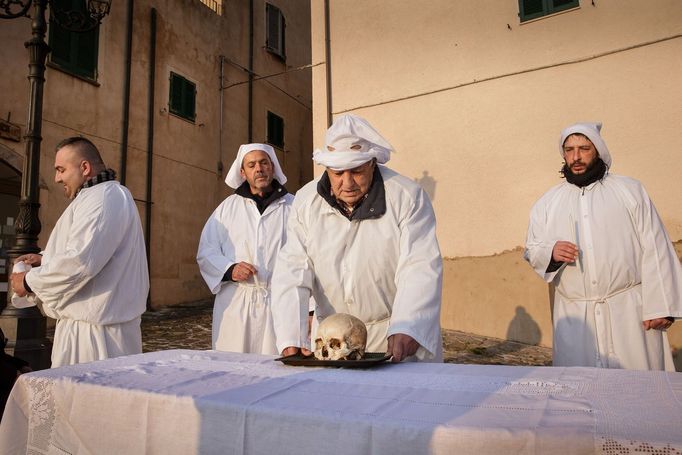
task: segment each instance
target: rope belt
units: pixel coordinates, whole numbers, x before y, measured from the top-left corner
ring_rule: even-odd
[[[615,368],[619,367],[615,353],[611,331],[610,311],[609,300],[616,296],[627,292],[637,287],[641,286],[641,283],[636,283],[612,292],[605,296],[598,298],[587,298],[573,299],[566,297],[557,287],[556,292],[567,302],[586,302],[594,304],[593,312],[591,316],[594,324],[596,344],[595,355],[595,362],[597,367],[606,368],[610,367]],[[609,364],[609,359],[612,359],[612,365]]]

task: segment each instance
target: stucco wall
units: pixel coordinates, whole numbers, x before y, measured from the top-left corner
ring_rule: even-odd
[[[548,288],[521,258],[530,207],[548,189],[559,181],[560,158],[557,141],[562,128],[577,121],[603,121],[603,134],[613,156],[612,172],[640,179],[650,194],[673,241],[682,241],[682,201],[677,190],[682,169],[677,138],[682,120],[682,93],[678,86],[682,76],[682,3],[672,0],[651,3],[634,1],[581,3],[580,8],[520,25],[517,2],[453,2],[445,0],[410,2],[348,0],[330,3],[330,56],[325,54],[324,2],[312,2],[313,62],[324,61],[331,66],[331,111],[334,116],[351,112],[365,117],[396,147],[389,166],[421,183],[432,198],[437,217],[439,242],[445,259],[443,327],[551,345]],[[314,147],[323,145],[327,114],[325,65],[313,69]],[[672,343],[682,347],[682,337],[677,328],[671,331]]]

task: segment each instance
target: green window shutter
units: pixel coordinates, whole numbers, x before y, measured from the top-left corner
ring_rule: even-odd
[[[194,121],[196,117],[196,84],[171,71],[170,79],[169,109],[171,113],[191,121]]]
[[[51,21],[49,27],[49,43],[52,51],[50,57],[51,62],[70,73],[92,79],[96,79],[99,41],[99,26],[87,32],[71,32],[61,27],[56,22]],[[70,10],[79,11],[85,11],[85,2],[76,0],[53,0],[53,7],[59,10],[66,11]]]
[[[519,0],[519,15],[521,22],[530,20],[579,6],[579,0]]]

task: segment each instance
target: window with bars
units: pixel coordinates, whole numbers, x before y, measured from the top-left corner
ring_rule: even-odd
[[[170,79],[169,112],[187,120],[194,122],[196,115],[196,84],[171,71]]]
[[[222,14],[222,0],[200,0],[204,5],[208,7],[212,10],[218,15],[221,16]]]
[[[269,111],[268,110],[267,117],[267,143],[268,143],[283,150],[284,147],[284,123],[283,118]]]
[[[284,60],[286,59],[285,38],[285,28],[286,26],[285,19],[280,9],[273,5],[266,3],[266,49],[270,52],[278,56]]]
[[[97,76],[97,70],[99,39],[99,26],[87,32],[71,32],[58,25],[55,21],[51,21],[49,27],[49,35],[48,39],[51,50],[50,57],[50,62],[66,72],[86,78],[96,80]],[[85,11],[85,2],[76,0],[53,0],[54,8],[63,11]]]
[[[519,15],[521,22],[523,22],[559,12],[567,9],[574,8],[579,6],[579,0],[519,0]]]

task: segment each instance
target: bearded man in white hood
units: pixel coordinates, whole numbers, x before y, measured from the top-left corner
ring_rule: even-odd
[[[548,190],[532,208],[526,243],[525,258],[542,278],[555,286],[553,314],[554,337],[553,342],[554,365],[675,371],[666,332],[676,318],[682,317],[682,271],[679,260],[653,204],[640,181],[610,173],[611,155],[600,133],[601,123],[579,123],[570,126],[561,133],[559,151],[565,162],[562,172],[566,181]]]
[[[273,148],[266,144],[253,143],[240,146],[237,156],[228,173],[225,182],[236,192],[224,200],[215,210],[206,223],[201,235],[197,256],[197,261],[202,275],[211,292],[216,295],[213,312],[212,347],[216,350],[251,353],[276,354],[275,338],[270,309],[269,289],[276,256],[286,238],[286,223],[293,198],[283,186],[287,179],[281,168]]]
[[[287,240],[278,257],[272,283],[272,307],[278,350],[285,356],[309,349],[308,324],[309,296],[313,296],[316,303],[315,315],[319,321],[334,313],[349,313],[364,321],[368,331],[367,352],[388,352],[395,363],[404,360],[442,361],[442,345],[439,322],[442,280],[442,261],[436,235],[435,216],[427,194],[418,184],[384,166],[394,148],[365,120],[352,115],[344,115],[336,120],[326,133],[325,150],[315,150],[313,161],[327,168],[320,179],[307,184],[296,195],[288,225]]]

